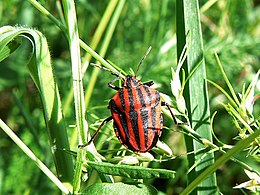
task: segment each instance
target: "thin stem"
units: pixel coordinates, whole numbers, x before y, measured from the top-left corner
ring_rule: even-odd
[[[40,159],[36,157],[34,153],[24,144],[22,140],[20,140],[18,136],[1,120],[3,119],[0,119],[0,126],[3,130],[22,150],[42,171],[63,193],[68,194],[69,194],[69,191],[57,177],[50,171]]]

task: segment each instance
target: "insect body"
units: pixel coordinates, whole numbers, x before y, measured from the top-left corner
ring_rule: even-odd
[[[111,111],[111,116],[105,119],[99,127],[88,143],[81,146],[85,146],[91,143],[95,138],[100,129],[108,122],[113,119],[114,123],[114,129],[119,141],[129,149],[135,152],[146,152],[153,148],[156,144],[158,140],[161,135],[163,126],[163,120],[161,111],[161,107],[163,104],[159,92],[151,87],[154,83],[152,81],[143,83],[136,79],[136,76],[127,75],[124,79],[123,77],[124,83],[122,88],[113,85],[114,80],[109,83],[109,86],[118,91],[112,98],[109,103],[109,108]],[[145,58],[151,49],[151,47],[149,47],[138,66],[137,71]],[[177,122],[171,110],[169,105],[164,103],[168,108],[176,124]],[[119,74],[113,73],[111,74],[117,75],[119,79]]]
[[[117,136],[121,143],[131,150],[135,152],[145,152],[149,150],[154,147],[160,137],[163,126],[163,120],[161,110],[161,100],[159,92],[152,88],[151,89],[152,82],[142,83],[133,76],[127,75],[124,82],[123,88],[119,88],[118,91],[109,102],[109,107],[111,111],[115,132]]]

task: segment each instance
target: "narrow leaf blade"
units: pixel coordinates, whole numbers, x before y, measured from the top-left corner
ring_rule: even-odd
[[[188,42],[189,46],[187,58],[183,66],[185,70],[185,75],[189,75],[198,64],[201,63],[193,74],[189,79],[185,87],[184,94],[188,111],[189,118],[192,128],[202,137],[211,141],[212,137],[210,129],[210,117],[209,106],[206,82],[205,62],[203,58],[202,36],[199,16],[198,1],[183,0],[181,1],[177,1],[177,50],[178,56],[180,59],[181,52],[186,43],[187,37],[185,36],[191,36]],[[209,194],[216,193],[217,187],[215,174],[213,174],[205,179],[196,189],[195,194]],[[199,163],[197,165],[188,175],[189,183],[193,181],[204,169],[214,163],[214,155],[211,153]],[[188,151],[198,151],[205,146],[187,136],[186,135],[185,140]],[[203,154],[195,153],[195,155],[188,156],[189,168],[200,159]]]
[[[109,163],[101,162],[103,163],[98,162],[88,161],[87,165],[86,166],[88,165],[97,171],[97,172],[112,175],[120,176],[135,179],[142,179],[161,178],[174,178],[175,174],[175,172],[170,170],[160,169],[156,169],[141,167],[137,166],[121,165],[117,165]]]

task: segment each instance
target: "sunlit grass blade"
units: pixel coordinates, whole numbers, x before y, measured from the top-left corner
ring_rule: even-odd
[[[87,141],[87,132],[88,132],[87,128],[88,128],[87,124],[85,124],[85,107],[84,96],[82,78],[81,59],[80,52],[79,39],[77,22],[74,1],[72,0],[64,0],[63,3],[68,32],[67,31],[68,36],[68,40],[70,49],[71,62],[72,70],[73,85],[74,93],[74,99],[76,118],[76,124],[78,131],[78,140],[80,145],[85,144]]]
[[[236,105],[233,105],[237,107],[237,106],[241,104],[240,103],[232,86],[224,70],[222,65],[221,64],[220,60],[216,52],[215,55],[217,61],[217,65],[218,65],[224,79],[230,91],[230,93],[231,93],[234,100],[235,103],[236,101]]]
[[[103,65],[107,68],[111,70],[111,71],[116,73],[120,76],[122,77],[125,75],[123,75],[116,69],[112,66],[97,53],[88,45],[84,42],[85,41],[80,40],[80,46],[93,57],[97,60]],[[56,25],[66,34],[67,30],[65,25],[58,20],[46,9],[38,2],[34,0],[28,0],[32,5],[44,15],[47,17]]]
[[[78,144],[81,145],[87,143],[88,139],[87,140],[88,134],[88,125],[85,119],[85,107],[83,87],[82,74],[81,60],[80,49],[78,29],[76,14],[75,4],[73,0],[63,0],[62,3],[63,3],[65,19],[68,31],[67,32],[67,36],[69,44],[70,53],[72,70],[73,85],[74,99],[75,110],[76,120],[76,125],[78,136]],[[77,152],[76,170],[74,175],[73,184],[73,193],[78,193],[80,189],[82,169],[82,164],[86,153],[83,148],[79,148]]]
[[[101,46],[101,51],[100,49],[99,55],[102,57],[104,57],[106,53],[110,42],[114,31],[116,27],[118,21],[122,10],[124,6],[125,1],[123,0],[119,2],[117,7],[113,15],[110,23],[108,26],[107,31],[104,38],[103,42]],[[86,107],[88,106],[90,99],[91,96],[93,92],[94,86],[96,82],[100,69],[99,68],[95,68],[91,75],[90,82],[88,86],[86,91],[85,96]]]
[[[214,82],[210,80],[206,80],[213,85],[221,91],[227,98],[232,105],[232,106],[237,107],[237,104],[236,103],[228,93],[220,86]]]
[[[198,1],[182,0],[184,1],[177,1],[177,52],[179,57],[187,41],[188,40],[189,48],[186,61],[183,66],[185,70],[185,75],[189,75],[196,66],[196,70],[189,79],[184,90],[184,95],[192,128],[202,137],[211,141],[212,137],[210,129],[210,119],[209,106],[206,82],[205,62],[203,58],[203,48],[202,37],[199,14]],[[214,173],[196,187],[195,194],[207,194],[216,193],[217,187],[215,175]],[[214,162],[214,153],[209,153],[188,175],[188,183],[192,182],[200,173]],[[189,137],[185,136],[185,140],[188,151],[199,151],[204,146]],[[189,168],[200,159],[203,154],[197,153],[193,156],[188,156]],[[187,39],[187,35],[189,35],[191,39]],[[196,65],[200,64],[200,66]]]
[[[117,4],[118,0],[113,0],[111,1],[110,1],[105,12],[104,13],[102,19],[101,19],[97,28],[95,32],[92,41],[91,39],[90,47],[94,50],[96,49],[106,28],[111,17]],[[66,114],[70,106],[73,99],[73,88],[71,88],[68,94],[64,104],[64,110],[65,114]],[[87,52],[84,57],[82,63],[83,63],[82,68],[82,74],[84,74],[87,69],[87,68],[92,57],[90,54],[90,53]],[[71,145],[74,145],[75,141],[73,139],[71,142]],[[86,102],[86,106],[88,105],[88,101],[84,101]]]
[[[44,7],[37,1],[35,0],[28,0],[31,4],[45,16],[47,17],[55,24],[61,29],[65,32],[66,32],[66,28],[64,24],[62,23],[57,19]]]

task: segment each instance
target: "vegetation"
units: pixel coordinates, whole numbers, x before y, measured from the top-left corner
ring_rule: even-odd
[[[259,116],[260,32],[260,6],[257,0],[228,1],[204,0],[198,2],[168,0],[160,1],[131,1],[119,0],[89,2],[80,0],[75,2],[71,0],[55,1],[36,1],[2,0],[0,6],[0,194],[58,194],[62,193],[122,194],[124,188],[126,194],[186,194],[235,193],[242,194],[260,192],[259,146],[260,142]],[[174,124],[169,110],[163,108],[165,128],[159,143],[149,154],[135,154],[124,148],[115,135],[112,123],[106,124],[101,130],[94,142],[83,148],[77,146],[87,143],[87,139],[95,132],[103,120],[112,114],[107,107],[109,99],[116,93],[106,85],[116,77],[108,71],[122,75],[135,74],[139,62],[150,45],[152,49],[138,70],[137,77],[143,82],[154,80],[155,88],[162,93],[163,99],[172,106],[172,110],[177,118],[178,124]],[[91,65],[90,63],[101,65],[102,69]],[[114,83],[120,86],[120,81]]]

